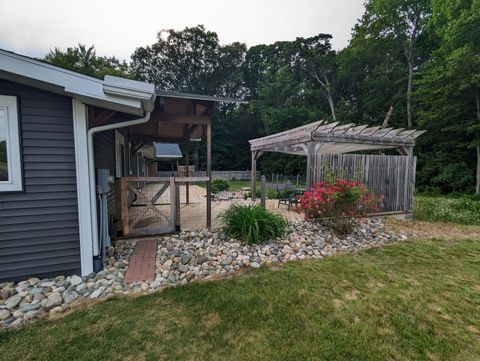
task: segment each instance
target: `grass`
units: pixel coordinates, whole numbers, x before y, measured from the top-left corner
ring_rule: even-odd
[[[461,196],[437,196],[417,195],[416,198],[417,202],[415,212],[415,217],[417,220],[424,221],[447,222],[465,225],[480,225],[480,198],[465,195]]]
[[[294,262],[247,272],[242,276],[219,281],[195,283],[136,298],[117,298],[74,312],[62,319],[45,321],[17,330],[0,331],[0,355],[3,360],[286,360],[480,360],[480,242],[469,240],[416,240],[353,254],[340,255],[320,261]]]
[[[230,180],[229,183],[229,190],[232,191],[240,191],[243,189],[242,188],[246,187],[250,188],[251,186],[251,182],[248,180]],[[261,184],[259,183],[261,182],[257,181],[257,189],[260,189]]]

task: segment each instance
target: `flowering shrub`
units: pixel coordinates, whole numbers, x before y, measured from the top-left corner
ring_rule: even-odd
[[[355,223],[353,217],[378,212],[383,202],[383,195],[378,197],[363,184],[358,181],[351,181],[340,179],[336,179],[330,185],[325,182],[315,183],[311,189],[299,197],[299,206],[301,210],[305,211],[305,216],[313,220],[320,220],[339,234],[345,234],[351,232]]]

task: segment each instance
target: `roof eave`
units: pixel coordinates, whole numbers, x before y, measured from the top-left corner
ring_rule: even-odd
[[[70,96],[90,105],[93,105],[107,109],[138,115],[153,109],[156,96],[154,86],[149,84],[112,76],[106,76],[104,80],[95,78],[62,68],[31,58],[0,49],[0,77],[12,81],[52,92]]]

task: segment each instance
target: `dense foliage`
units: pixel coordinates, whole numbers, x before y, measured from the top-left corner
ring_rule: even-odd
[[[299,197],[300,203],[300,209],[305,212],[307,217],[313,220],[319,220],[339,234],[347,234],[351,232],[355,224],[354,217],[379,212],[383,197],[378,197],[363,184],[357,181],[353,181],[338,179],[329,185],[325,182],[315,183],[311,189]]]
[[[418,195],[415,210],[415,219],[422,221],[437,221],[461,224],[466,225],[480,225],[480,198],[477,196],[468,196],[464,195],[460,196],[436,196]]]
[[[97,57],[92,48],[69,48],[65,53],[57,49],[46,56],[47,61],[96,76],[108,73],[118,73],[154,83],[162,89],[249,99],[249,105],[222,104],[214,116],[213,169],[246,169],[250,168],[249,139],[287,129],[320,119],[335,120],[344,123],[413,127],[429,130],[419,140],[416,152],[419,157],[417,183],[418,189],[446,193],[454,191],[480,192],[480,0],[366,0],[364,14],[354,27],[351,41],[347,47],[336,53],[330,45],[331,36],[327,34],[247,48],[244,43],[220,44],[217,34],[200,25],[179,30],[160,31],[155,44],[137,48],[128,67],[114,58]],[[258,164],[263,173],[305,174],[305,158],[279,154],[261,156]],[[205,161],[201,154],[193,158],[197,164]],[[388,109],[393,109],[390,117],[386,117]],[[192,151],[198,153],[198,142]]]
[[[239,239],[248,244],[252,244],[262,242],[282,236],[285,231],[287,223],[285,219],[280,215],[269,211],[259,204],[247,206],[247,205],[234,204],[228,208],[226,212],[221,216],[225,226],[224,229],[225,233],[231,237]]]

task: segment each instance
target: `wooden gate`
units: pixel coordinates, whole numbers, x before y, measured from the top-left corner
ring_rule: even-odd
[[[367,185],[369,189],[379,195],[383,194],[385,198],[382,212],[412,212],[414,208],[414,197],[416,162],[416,157],[410,156],[372,155],[340,154],[316,154],[314,165],[314,177],[315,181],[323,181],[332,174],[336,177],[352,180],[357,180]]]
[[[176,227],[176,187],[174,178],[152,177],[123,177],[120,181],[120,199],[121,227],[123,236],[135,236],[154,235],[173,232]]]

